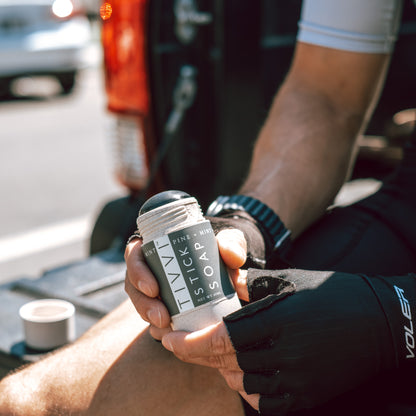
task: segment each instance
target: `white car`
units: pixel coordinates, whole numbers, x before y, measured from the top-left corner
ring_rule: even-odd
[[[56,77],[61,85],[63,93],[70,93],[74,86],[77,72],[88,64],[88,48],[91,42],[91,31],[90,24],[84,13],[77,6],[73,0],[0,0],[0,94],[8,91],[13,80],[22,76],[45,75],[51,75]]]

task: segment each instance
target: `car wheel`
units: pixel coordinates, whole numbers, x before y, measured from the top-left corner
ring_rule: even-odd
[[[67,72],[69,73],[64,73],[57,76],[57,78],[62,88],[63,94],[70,94],[73,90],[75,85],[76,77],[76,72]]]

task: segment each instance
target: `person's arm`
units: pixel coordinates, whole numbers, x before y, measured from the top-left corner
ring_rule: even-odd
[[[347,177],[354,158],[354,150],[357,137],[363,130],[378,98],[384,79],[389,60],[389,54],[371,54],[343,51],[299,42],[297,46],[292,67],[283,85],[275,98],[267,119],[256,143],[250,171],[240,193],[259,199],[275,211],[295,237],[322,214],[331,203]]]

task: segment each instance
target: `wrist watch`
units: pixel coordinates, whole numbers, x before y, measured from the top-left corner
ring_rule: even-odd
[[[257,221],[260,226],[262,233],[265,233],[272,246],[270,251],[273,253],[284,254],[289,245],[290,241],[291,231],[287,229],[277,214],[265,204],[254,198],[243,195],[233,195],[231,196],[219,196],[215,201],[210,204],[206,213],[207,216],[218,216],[223,213],[229,213],[233,211],[244,211]]]

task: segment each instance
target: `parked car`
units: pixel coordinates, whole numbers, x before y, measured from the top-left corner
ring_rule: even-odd
[[[49,75],[56,77],[62,88],[63,93],[67,94],[72,91],[75,84],[77,72],[87,64],[86,50],[91,40],[91,32],[90,25],[82,9],[72,0],[0,0],[0,94],[8,93],[12,81],[22,76]]]
[[[93,232],[91,246],[92,252],[104,249],[117,237],[122,241],[135,226],[134,219],[143,196],[165,189],[180,189],[197,197],[204,208],[216,195],[233,193],[243,181],[249,162],[250,149],[264,120],[273,97],[289,68],[294,48],[302,0],[266,0],[252,1],[228,0],[103,0],[101,8],[103,49],[108,110],[114,119],[113,130],[116,177],[125,187],[128,194],[126,198],[110,202],[102,211]],[[369,136],[383,138],[366,142],[367,151],[373,144],[383,148],[386,126],[398,111],[416,106],[416,57],[414,53],[416,42],[416,9],[411,1],[406,1],[403,20],[385,89],[367,132]],[[392,164],[398,161],[393,157]]]

